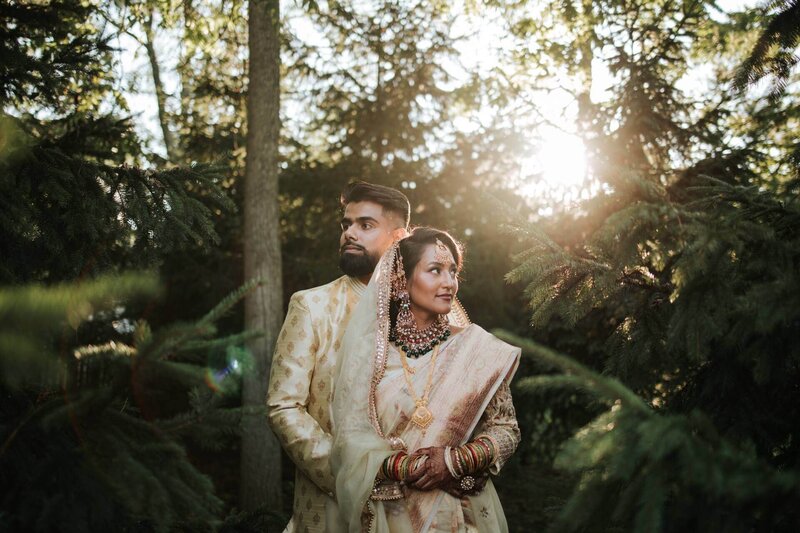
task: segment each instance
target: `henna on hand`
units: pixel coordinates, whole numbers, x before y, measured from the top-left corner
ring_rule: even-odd
[[[416,451],[415,454],[424,454],[429,457],[420,470],[424,470],[421,475],[408,478],[406,483],[419,490],[428,490],[443,489],[446,484],[453,479],[448,469],[444,459],[444,447],[428,447]]]

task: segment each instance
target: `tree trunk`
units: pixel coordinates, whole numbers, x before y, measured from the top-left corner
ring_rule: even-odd
[[[264,408],[272,354],[282,320],[282,275],[279,230],[278,179],[278,148],[280,127],[279,106],[280,99],[279,90],[279,0],[249,0],[249,84],[247,98],[247,147],[244,198],[244,266],[246,279],[260,278],[265,282],[245,300],[245,328],[263,330],[266,335],[249,344],[255,366],[243,378],[243,406],[247,409]],[[274,510],[281,510],[280,446],[267,424],[266,415],[262,414],[243,416],[240,505],[245,510],[252,510],[265,505]]]
[[[166,95],[160,73],[160,67],[154,46],[154,37],[152,28],[153,20],[151,13],[147,18],[144,24],[145,42],[144,43],[151,69],[155,90],[159,121],[163,136],[165,147],[166,157],[169,162],[175,163],[176,151],[176,145],[174,137],[169,129],[169,125],[166,107]]]

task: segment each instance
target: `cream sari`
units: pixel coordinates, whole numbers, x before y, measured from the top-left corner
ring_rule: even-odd
[[[401,448],[410,453],[427,446],[456,446],[470,440],[487,406],[501,386],[510,380],[518,364],[520,350],[501,341],[476,325],[469,325],[458,303],[449,317],[453,324],[466,327],[443,344],[434,371],[428,406],[434,417],[433,423],[424,431],[408,421],[415,406],[407,388],[400,363],[400,353],[388,342],[390,277],[397,247],[393,246],[382,258],[349,324],[338,359],[338,367],[332,414],[334,443],[330,463],[336,480],[337,506],[329,504],[327,521],[330,531],[410,532],[457,531],[507,532],[506,520],[491,480],[478,495],[458,499],[441,490],[418,491],[390,482],[375,486],[376,476],[383,460]],[[418,395],[423,392],[432,358],[427,356],[411,362],[415,370],[411,381]]]

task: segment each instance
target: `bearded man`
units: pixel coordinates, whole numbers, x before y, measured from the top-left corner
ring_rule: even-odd
[[[285,321],[279,335],[272,363],[267,401],[270,426],[296,467],[293,508],[293,516],[285,531],[312,532],[325,532],[325,505],[334,498],[334,481],[329,463],[329,457],[332,444],[330,410],[333,387],[333,375],[336,365],[335,357],[351,315],[383,253],[395,242],[406,235],[410,217],[410,205],[406,196],[397,190],[383,186],[360,182],[349,185],[342,194],[340,201],[344,211],[341,221],[340,252],[340,267],[345,275],[325,285],[295,293],[291,298]]]

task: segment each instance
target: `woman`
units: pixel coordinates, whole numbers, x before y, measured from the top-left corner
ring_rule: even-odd
[[[505,343],[470,322],[455,298],[462,258],[460,248],[449,234],[432,228],[419,228],[384,254],[350,322],[341,347],[333,408],[334,440],[331,462],[336,481],[337,509],[328,508],[328,524],[339,524],[333,531],[423,532],[456,531],[498,532],[508,530],[502,508],[488,474],[496,474],[518,445],[519,433],[508,385],[518,365],[520,350]]]

